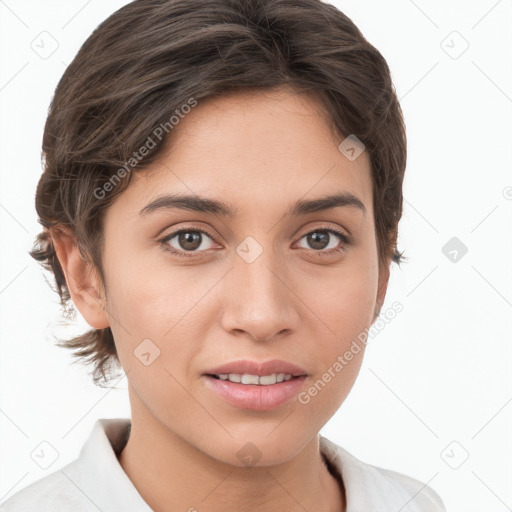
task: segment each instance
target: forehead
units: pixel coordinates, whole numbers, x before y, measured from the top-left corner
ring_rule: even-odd
[[[163,192],[170,192],[207,197],[223,198],[229,204],[236,205],[236,210],[250,212],[280,205],[284,207],[297,200],[348,192],[361,199],[370,215],[372,187],[370,163],[366,150],[352,162],[337,148],[343,138],[336,135],[325,112],[325,107],[310,95],[298,95],[284,87],[273,91],[257,92],[240,92],[201,101],[181,118],[170,134],[165,151],[157,161],[134,175],[131,185],[120,197],[121,203],[139,206]]]

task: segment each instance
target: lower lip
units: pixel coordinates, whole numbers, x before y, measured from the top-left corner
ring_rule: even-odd
[[[279,383],[268,385],[255,385],[236,383],[226,380],[217,379],[213,377],[206,375],[206,382],[209,387],[229,403],[237,407],[251,410],[262,411],[274,409],[285,404],[298,394],[307,376],[303,376]]]

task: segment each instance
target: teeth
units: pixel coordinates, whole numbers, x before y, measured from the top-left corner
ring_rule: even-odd
[[[260,377],[256,375],[244,374],[243,374],[241,378],[241,383],[244,384],[253,384],[258,385],[259,383]],[[231,378],[231,373],[230,376]]]
[[[266,385],[275,384],[277,381],[277,375],[275,374],[271,374],[273,375],[264,376],[260,376],[259,378],[259,382],[256,382],[262,385]]]
[[[228,380],[232,382],[245,384],[260,385],[270,385],[278,383],[292,379],[294,377],[290,374],[280,373],[275,373],[270,375],[262,376],[247,374],[232,374],[220,374],[216,376],[223,380]]]

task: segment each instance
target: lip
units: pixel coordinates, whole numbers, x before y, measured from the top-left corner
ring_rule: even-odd
[[[227,363],[204,372],[205,375],[214,375],[234,373],[235,374],[248,374],[261,376],[270,375],[274,373],[281,373],[290,374],[294,376],[307,376],[307,372],[300,367],[291,363],[281,360],[276,359],[263,362],[259,362],[248,360],[240,360]]]
[[[239,408],[256,411],[265,411],[275,409],[284,405],[297,396],[304,384],[304,382],[307,378],[305,375],[275,384],[267,385],[258,385],[235,383],[225,380],[221,380],[205,374],[205,385],[218,396],[231,405]]]
[[[264,362],[258,362],[247,360],[234,361],[211,369],[203,374],[206,387],[232,406],[253,411],[263,411],[275,409],[284,405],[294,398],[299,392],[308,376],[305,370],[298,366],[282,360],[277,359]],[[294,378],[282,382],[269,385],[257,385],[236,383],[226,380],[217,379],[212,375],[227,374],[231,373],[240,374],[248,374],[262,376],[277,373],[291,374]]]

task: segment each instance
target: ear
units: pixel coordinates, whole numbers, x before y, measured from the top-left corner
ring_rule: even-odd
[[[102,284],[98,274],[92,263],[86,262],[80,253],[75,234],[70,228],[60,226],[50,230],[53,243],[57,256],[65,276],[67,286],[73,302],[89,325],[96,329],[107,328],[110,324],[105,309],[105,303]]]
[[[378,290],[377,289],[376,305],[374,314],[373,321],[375,321],[379,314],[385,299],[386,294],[389,280],[390,270],[390,259],[385,263],[379,265]]]

